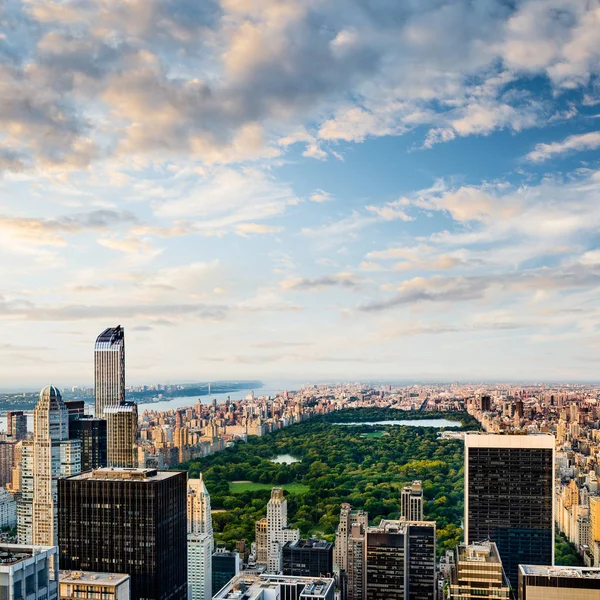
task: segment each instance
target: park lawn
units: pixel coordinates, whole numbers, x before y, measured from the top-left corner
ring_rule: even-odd
[[[229,482],[229,488],[231,493],[241,493],[249,491],[269,490],[275,487],[280,487],[290,494],[296,494],[298,495],[303,494],[309,491],[309,486],[298,483],[291,483],[278,485],[274,484],[266,484],[243,481]]]
[[[382,437],[388,433],[384,431],[373,431],[375,432],[363,433],[362,432],[361,437],[368,438],[378,438]]]

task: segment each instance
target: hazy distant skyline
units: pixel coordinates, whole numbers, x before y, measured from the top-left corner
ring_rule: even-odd
[[[103,328],[122,324],[127,339],[127,383],[230,379],[295,380],[600,380],[600,48],[597,41],[599,2],[586,0],[455,1],[319,0],[68,0],[58,3],[9,0],[0,7],[0,132],[0,388],[93,382],[93,343]]]

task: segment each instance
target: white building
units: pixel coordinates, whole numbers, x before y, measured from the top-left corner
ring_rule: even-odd
[[[246,573],[241,573],[233,578],[228,584],[213,596],[213,600],[280,600],[284,598],[297,598],[301,600],[334,600],[335,594],[335,586],[333,578],[320,578],[268,575],[258,575]]]
[[[0,488],[0,528],[8,527],[11,528],[15,527],[17,520],[17,515],[16,502],[10,493],[5,488]]]
[[[201,476],[197,479],[188,479],[187,508],[188,530],[188,583],[189,599],[194,600],[210,600],[212,596],[212,554],[214,545],[212,520],[209,494]]]
[[[401,516],[410,521],[423,521],[423,490],[421,481],[416,480],[410,485],[402,488],[401,495]]]
[[[130,576],[126,574],[106,573],[101,572],[79,571],[59,571],[59,600],[130,600],[131,595],[130,590]]]
[[[77,475],[81,470],[80,440],[69,440],[68,423],[68,413],[58,389],[52,386],[48,386],[40,392],[40,399],[34,411],[34,438],[32,444],[23,444],[22,473],[22,501],[17,513],[19,542],[39,545],[56,546],[58,534],[57,511],[57,482],[59,477]]]
[[[3,592],[2,596],[3,600],[57,600],[57,581],[53,579],[56,568],[57,548],[52,546],[37,546],[14,544],[0,544],[0,588]]]
[[[280,573],[283,567],[282,554],[282,549],[286,542],[291,541],[297,541],[300,537],[299,529],[288,529],[287,524],[287,501],[282,488],[273,488],[271,494],[271,498],[267,505],[267,571],[270,573]]]

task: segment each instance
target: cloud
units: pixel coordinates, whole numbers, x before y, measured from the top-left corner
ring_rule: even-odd
[[[317,189],[311,194],[309,198],[312,202],[321,203],[325,202],[329,202],[333,200],[332,194],[321,189]]]
[[[262,234],[275,233],[283,231],[283,227],[278,226],[274,226],[262,224],[252,223],[243,223],[236,226],[236,232],[238,235],[245,236],[253,234]]]
[[[292,278],[284,280],[279,284],[284,290],[305,291],[319,290],[332,287],[355,288],[360,285],[352,273],[338,273],[333,275],[328,275],[312,278]]]
[[[568,137],[561,142],[555,142],[546,144],[542,143],[536,145],[533,151],[532,151],[525,156],[529,161],[536,162],[542,162],[551,158],[557,155],[574,152],[590,150],[594,150],[600,147],[600,131],[598,132],[590,132],[583,134],[572,135]]]

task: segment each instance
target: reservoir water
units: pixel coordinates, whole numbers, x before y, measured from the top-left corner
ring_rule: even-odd
[[[335,423],[333,425],[350,426],[366,425],[369,426],[388,425],[399,426],[414,426],[440,428],[453,427],[461,427],[461,423],[458,421],[452,421],[445,419],[415,419],[413,420],[386,420],[370,422],[357,422]]]
[[[289,454],[283,454],[269,460],[272,461],[270,462],[281,464],[291,464],[299,462],[301,462],[300,460],[295,458]]]

